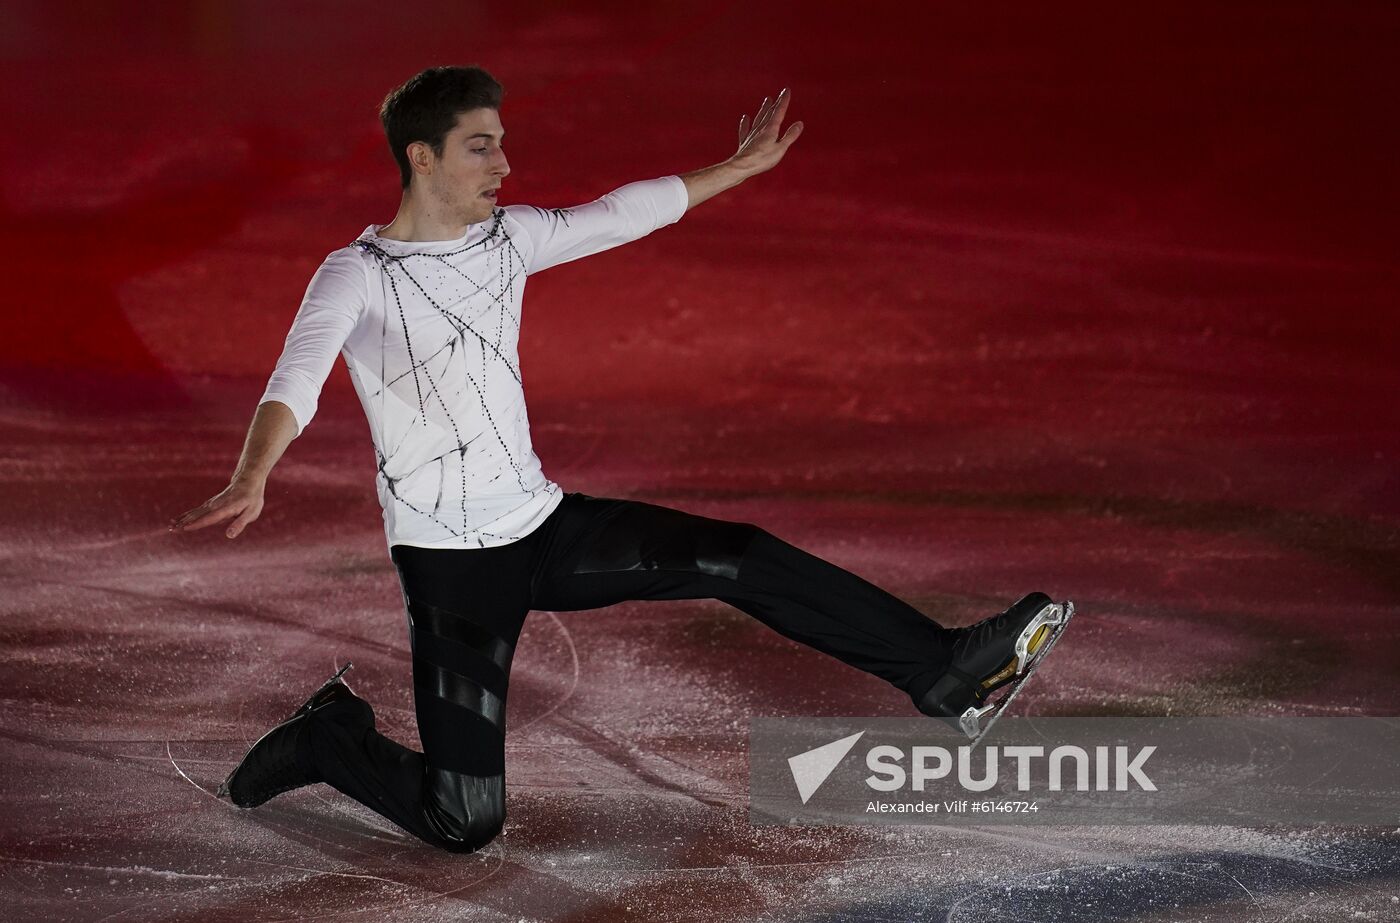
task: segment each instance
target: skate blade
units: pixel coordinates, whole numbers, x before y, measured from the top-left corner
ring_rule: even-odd
[[[959,719],[959,726],[970,741],[969,747],[975,747],[992,728],[1001,714],[1017,695],[1021,687],[1045,658],[1062,635],[1075,611],[1073,602],[1068,602],[1047,606],[1027,628],[1017,643],[1018,657],[1024,643],[1027,647],[1041,629],[1049,629],[1049,636],[1041,635],[1036,646],[1029,651],[1028,659],[1022,659],[1021,668],[1013,680],[1004,688],[1005,692],[994,702],[980,708],[971,705]]]
[[[1066,601],[1065,603],[1052,603],[1045,606],[1023,629],[1015,644],[1015,652],[1017,659],[1017,674],[1026,674],[1049,649],[1049,643],[1073,614],[1073,602]]]
[[[353,667],[353,662],[349,661],[324,683],[290,716],[288,720],[310,712],[319,698],[339,680],[347,671]],[[348,683],[344,683],[348,689]]]

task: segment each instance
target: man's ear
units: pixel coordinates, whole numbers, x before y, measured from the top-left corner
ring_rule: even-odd
[[[408,158],[414,173],[420,175],[427,175],[431,174],[436,158],[429,144],[419,141],[408,143],[407,150]]]

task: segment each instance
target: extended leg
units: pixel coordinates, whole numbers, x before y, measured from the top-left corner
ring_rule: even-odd
[[[862,578],[790,544],[753,525],[708,518],[649,503],[569,494],[560,508],[562,514],[545,545],[532,608],[562,610],[598,608],[626,600],[716,598],[742,609],[778,632],[891,682],[917,701],[948,667],[953,634],[909,605]]]

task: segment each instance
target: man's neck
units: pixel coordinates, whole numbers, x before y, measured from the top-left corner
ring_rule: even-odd
[[[443,215],[440,208],[434,209],[434,203],[424,201],[409,192],[405,192],[396,215],[392,222],[380,228],[376,235],[381,238],[409,242],[455,240],[464,236],[471,224],[461,222],[459,218]]]

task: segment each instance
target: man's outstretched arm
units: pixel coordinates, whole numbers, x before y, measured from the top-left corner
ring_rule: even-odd
[[[740,119],[738,151],[724,162],[683,175],[676,174],[630,183],[592,202],[570,208],[545,209],[529,205],[509,205],[504,210],[524,232],[520,247],[523,269],[532,274],[639,239],[660,228],[678,221],[691,207],[776,165],[802,130],[802,122],[794,123],[782,139],[777,135],[790,96],[786,90],[772,101],[766,99],[751,124],[746,114]]]
[[[289,406],[275,399],[259,404],[252,421],[240,459],[228,487],[199,506],[188,511],[170,523],[170,531],[192,531],[232,519],[226,530],[227,537],[234,538],[249,524],[258,518],[263,507],[264,491],[268,475],[298,432],[297,421]]]
[[[802,132],[803,122],[794,122],[781,138],[778,133],[792,97],[786,87],[775,99],[765,98],[751,124],[746,113],[740,118],[737,152],[724,162],[699,170],[679,175],[686,186],[690,208],[741,183],[748,178],[771,169],[781,161],[787,150]]]
[[[170,531],[192,531],[232,519],[225,532],[229,538],[235,538],[260,515],[267,477],[292,440],[299,436],[316,412],[319,394],[335,360],[367,304],[367,277],[362,257],[351,248],[343,248],[328,255],[311,280],[285,342],[281,356],[255,411],[241,455],[227,488],[169,523]]]

